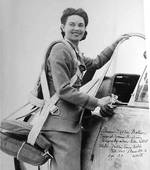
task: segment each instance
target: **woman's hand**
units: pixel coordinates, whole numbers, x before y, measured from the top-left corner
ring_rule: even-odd
[[[113,111],[116,106],[112,105],[116,103],[118,96],[114,95],[113,93],[111,96],[107,96],[100,99],[98,99],[98,105],[96,113],[100,115],[102,117],[112,117],[114,115],[114,111]]]
[[[120,41],[129,39],[130,35],[128,34],[124,34],[122,35],[118,38],[117,38],[113,44],[116,45],[120,42]]]
[[[115,114],[114,110],[115,106],[109,105],[105,105],[101,107],[99,113],[101,117],[111,117]]]
[[[114,104],[117,100],[118,96],[117,96],[113,94],[110,95],[112,96],[107,96],[100,99],[98,99],[98,105],[99,107],[109,104],[110,105]]]
[[[104,97],[100,99],[98,99],[98,105],[99,107],[109,104],[111,104],[111,97],[109,96],[105,96],[107,97]]]

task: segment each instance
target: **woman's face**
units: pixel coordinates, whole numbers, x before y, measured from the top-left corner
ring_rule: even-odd
[[[86,29],[84,19],[81,17],[77,15],[72,15],[68,17],[65,25],[62,25],[62,28],[65,33],[65,37],[63,37],[73,42],[79,42],[82,38],[84,34]]]

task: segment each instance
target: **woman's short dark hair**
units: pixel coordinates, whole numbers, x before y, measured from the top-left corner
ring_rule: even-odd
[[[85,23],[85,28],[88,24],[88,16],[86,12],[81,8],[77,9],[72,8],[68,8],[64,10],[62,15],[61,18],[61,24],[65,25],[67,20],[68,16],[75,15],[77,15],[83,18]]]
[[[81,8],[77,9],[72,8],[68,8],[64,10],[62,15],[61,18],[61,24],[65,25],[68,17],[72,15],[77,15],[83,18],[85,23],[85,28],[88,24],[88,16],[86,12]],[[84,40],[86,38],[87,32],[86,30],[81,40]],[[65,34],[63,31],[63,30],[61,30],[61,33],[64,38]]]

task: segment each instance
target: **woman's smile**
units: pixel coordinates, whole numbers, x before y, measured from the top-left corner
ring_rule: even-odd
[[[84,34],[86,29],[84,19],[81,17],[77,15],[73,15],[69,16],[65,24],[66,25],[62,25],[62,28],[65,34],[65,38],[73,42],[79,42],[82,38]]]
[[[72,32],[73,35],[78,36],[82,35],[82,32]]]

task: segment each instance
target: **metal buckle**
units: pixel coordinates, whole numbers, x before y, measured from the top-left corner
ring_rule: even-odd
[[[51,115],[60,115],[60,113],[59,109],[55,104],[50,110]]]
[[[54,159],[53,155],[51,155],[47,149],[46,149],[42,155],[42,156],[46,157],[47,156],[52,159],[53,157]]]

